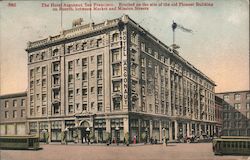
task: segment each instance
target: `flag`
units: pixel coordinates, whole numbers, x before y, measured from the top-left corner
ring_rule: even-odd
[[[173,31],[177,28],[178,28],[185,32],[193,33],[194,32],[190,29],[188,29],[179,24],[177,24],[177,23],[173,21],[172,27]]]

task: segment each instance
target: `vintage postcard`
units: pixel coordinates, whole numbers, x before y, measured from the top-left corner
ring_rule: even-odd
[[[249,0],[78,0],[33,0],[13,1],[1,0],[0,5],[0,160],[29,160],[33,159],[52,160],[93,160],[132,160],[136,159],[147,160],[163,159],[176,160],[190,159],[194,160],[229,159],[235,160],[241,159],[250,160],[250,102],[249,59]]]

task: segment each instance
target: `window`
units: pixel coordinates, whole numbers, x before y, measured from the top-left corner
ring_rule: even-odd
[[[136,45],[136,33],[134,31],[131,35],[131,42],[135,43]]]
[[[40,79],[37,79],[36,81],[36,85],[40,85]]]
[[[47,98],[46,94],[42,94],[42,101],[46,101],[47,99]]]
[[[13,107],[17,107],[17,100],[13,100]]]
[[[102,43],[102,39],[97,39],[97,47],[100,47]]]
[[[69,90],[68,94],[69,98],[73,98],[73,90]]]
[[[46,74],[46,67],[42,67],[42,75],[45,76]]]
[[[235,100],[240,100],[241,97],[240,94],[235,94],[234,97]]]
[[[87,104],[83,104],[82,106],[82,110],[85,111],[87,110]]]
[[[152,67],[152,63],[149,59],[148,63],[148,67],[152,68],[150,67]]]
[[[33,102],[33,95],[30,95],[30,102]]]
[[[70,74],[68,76],[68,82],[71,83],[73,82],[73,76],[74,75]]]
[[[25,104],[25,99],[21,99],[21,106],[24,106]]]
[[[91,63],[95,62],[94,61],[94,56],[91,56]]]
[[[117,81],[119,82],[116,81],[114,82],[113,83],[113,92],[121,92],[121,82]]]
[[[113,98],[113,104],[114,110],[120,110],[121,106],[121,98],[119,97],[115,97],[117,98]]]
[[[145,67],[145,58],[141,58],[141,66],[144,67]]]
[[[132,76],[136,76],[136,65],[132,65],[131,70],[131,74]]]
[[[40,67],[37,67],[36,69],[36,73],[40,73]]]
[[[29,62],[33,62],[34,60],[34,59],[33,55],[30,55],[29,58]]]
[[[46,79],[42,79],[42,87],[45,87],[46,85]]]
[[[153,111],[152,104],[149,104],[149,109],[151,113]]]
[[[34,108],[31,108],[30,111],[30,115],[33,116],[34,114]]]
[[[250,93],[247,93],[246,95],[246,99],[249,100],[250,100]]]
[[[82,95],[85,96],[87,95],[87,89],[85,88],[83,89],[82,90]]]
[[[98,70],[97,73],[97,77],[98,79],[102,79],[102,70]]]
[[[60,97],[60,96],[59,92],[60,94],[59,90],[55,90],[53,91],[54,97],[54,99],[59,99]]]
[[[41,60],[44,60],[45,56],[45,52],[42,52],[41,55]]]
[[[94,94],[94,87],[91,87],[91,94]]]
[[[91,76],[93,79],[94,75],[94,70],[92,70],[91,72]]]
[[[73,105],[69,105],[69,109],[68,107],[69,111],[68,109],[69,113],[73,113],[74,111]]]
[[[141,50],[144,51],[145,51],[145,43],[143,41],[141,44]]]
[[[53,78],[53,84],[55,85],[59,85],[59,76],[58,75],[54,75]]]
[[[91,102],[91,109],[94,109],[94,102]]]
[[[121,65],[119,64],[113,64],[113,76],[121,76]]]
[[[39,100],[40,100],[40,94],[36,94],[36,99]]]
[[[88,64],[87,59],[88,58],[84,58],[83,60],[82,58],[82,65],[84,68],[87,67]]]
[[[250,112],[246,112],[246,118],[249,119],[250,119]]]
[[[80,94],[80,89],[78,87],[76,90],[76,94],[80,95],[78,94]]]
[[[25,117],[25,109],[22,109],[21,112],[21,117]]]
[[[17,100],[13,100],[13,107],[17,107]]]
[[[102,55],[98,55],[97,58],[97,65],[102,65]]]
[[[145,96],[145,88],[146,87],[142,86],[142,95]]]
[[[98,95],[102,95],[102,87],[98,87]]]
[[[223,98],[225,101],[229,100],[229,95],[224,95]]]
[[[58,56],[59,54],[59,48],[58,50],[57,48],[53,50],[52,56]]]
[[[15,109],[13,112],[13,118],[17,118],[17,111]]]
[[[118,33],[114,33],[112,36],[112,41],[115,42],[119,40],[119,34]]]
[[[112,52],[112,62],[119,61],[121,60],[121,55],[118,49],[114,50]]]
[[[40,106],[37,106],[37,112],[40,112]]]
[[[83,81],[87,80],[87,72],[83,72],[82,75],[82,80],[85,80]]]
[[[55,104],[54,107],[54,114],[59,114],[60,108],[61,107],[57,104]]]
[[[98,103],[98,111],[103,111],[103,104],[102,103]]]
[[[53,63],[53,72],[58,72],[60,69],[59,63],[58,62],[54,62],[56,63]]]
[[[234,103],[234,108],[238,110],[241,109],[241,104],[240,103],[236,103],[235,105]]]
[[[46,108],[44,106],[42,109],[42,115],[45,115],[46,113]]]
[[[32,68],[30,71],[30,77],[33,78],[34,76],[34,70]]]
[[[8,108],[9,106],[9,101],[5,101],[5,108]]]
[[[246,110],[250,110],[250,103],[246,103]]]
[[[34,81],[30,81],[30,88],[32,89],[34,86]]]
[[[80,74],[78,73],[76,73],[76,79],[79,80],[80,80]]]
[[[73,45],[69,45],[67,49],[67,53],[70,53],[73,49]]]
[[[83,43],[82,44],[82,50],[88,49],[87,48],[87,43],[85,42]]]
[[[73,61],[69,61],[68,64],[68,69],[71,70],[73,69]]]
[[[76,110],[80,110],[79,109],[80,104],[78,103],[76,103]]]
[[[5,111],[5,118],[9,118],[9,112],[7,111]]]

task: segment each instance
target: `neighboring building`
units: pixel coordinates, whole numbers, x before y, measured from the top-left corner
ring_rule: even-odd
[[[215,113],[216,129],[216,136],[221,136],[222,129],[223,117],[223,99],[219,98],[221,97],[215,96]]]
[[[161,141],[164,136],[168,136],[172,140],[176,140],[181,137],[205,134],[213,135],[215,131],[215,96],[214,91],[215,83],[179,55],[175,53],[167,46],[127,16],[96,24],[92,23],[76,26],[71,29],[65,30],[58,35],[48,37],[48,38],[28,43],[27,51],[29,60],[28,65],[29,80],[27,116],[30,133],[40,133],[45,129],[49,131],[51,141],[61,141],[61,132],[68,128],[68,139],[72,140],[78,132],[78,138],[84,140],[89,130],[94,134],[98,142],[102,142],[105,138],[107,132],[111,133],[112,138],[118,137],[123,141],[124,134],[129,132],[131,138],[136,136],[138,141],[141,141],[141,134],[146,133],[148,138],[151,137]]]
[[[25,135],[27,134],[26,127],[26,115],[27,97],[27,93],[25,92],[21,93],[18,93],[5,95],[1,95],[0,98],[0,135]]]
[[[223,103],[223,127],[222,134],[225,136],[250,136],[250,91],[248,90],[246,91],[241,91],[229,92],[217,93],[216,95],[224,100]]]

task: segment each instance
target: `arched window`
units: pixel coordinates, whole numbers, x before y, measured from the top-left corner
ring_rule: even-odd
[[[53,52],[52,56],[58,56],[59,54],[59,49],[57,48],[53,50]]]
[[[112,41],[115,42],[119,40],[119,34],[118,33],[114,33],[112,36]]]
[[[131,42],[136,43],[136,37],[137,35],[134,31],[131,35]]]

